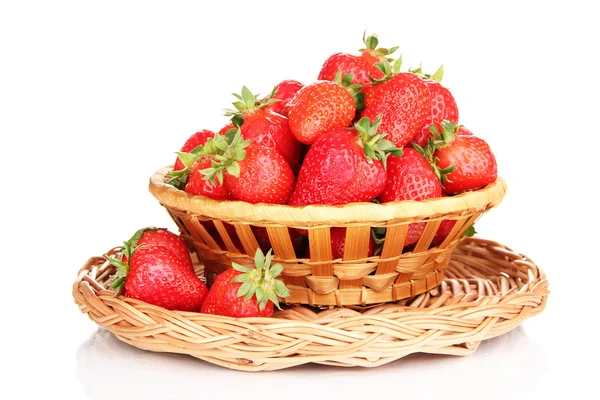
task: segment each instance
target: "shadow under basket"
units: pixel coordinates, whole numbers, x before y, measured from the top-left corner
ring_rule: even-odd
[[[165,177],[171,166],[158,171],[151,177],[149,190],[166,209],[190,244],[204,263],[206,279],[209,284],[233,262],[243,265],[253,265],[256,248],[273,249],[274,261],[283,265],[282,278],[290,291],[290,296],[281,300],[286,303],[328,306],[366,305],[395,301],[416,296],[437,287],[443,280],[452,253],[465,232],[483,214],[500,203],[506,190],[506,183],[501,179],[479,190],[454,196],[420,201],[403,201],[383,204],[367,203],[354,203],[337,206],[314,205],[301,207],[265,204],[253,204],[237,201],[219,201],[201,196],[191,195],[165,183]],[[345,228],[345,244],[342,258],[334,259],[331,244],[332,229]],[[372,232],[376,227],[385,237],[381,251],[375,256],[369,254]],[[440,236],[441,228],[448,234]]]

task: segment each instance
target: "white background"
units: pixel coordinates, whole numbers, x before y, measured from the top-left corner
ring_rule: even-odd
[[[599,134],[598,21],[591,2],[472,2],[260,2],[74,2],[13,2],[0,2],[0,161],[5,181],[1,186],[2,310],[1,326],[2,366],[7,367],[0,390],[1,398],[90,398],[94,399],[249,398],[301,398],[305,396],[352,398],[426,397],[453,398],[541,398],[554,394],[576,396],[596,392],[598,312],[596,304],[599,273],[597,190]],[[71,297],[71,286],[83,261],[120,243],[139,227],[150,225],[175,227],[147,190],[148,177],[157,169],[173,161],[173,154],[191,133],[201,129],[218,129],[226,122],[221,111],[244,84],[263,94],[282,79],[314,80],[324,60],[334,52],[359,49],[363,30],[378,33],[383,46],[401,45],[406,67],[422,63],[428,72],[445,63],[445,82],[458,101],[461,122],[492,145],[509,190],[502,205],[482,219],[477,228],[482,236],[500,241],[530,256],[548,273],[552,292],[546,311],[509,335],[485,343],[469,358],[415,355],[375,370],[304,367],[276,373],[254,374],[234,372],[187,357],[144,352],[123,344],[79,313]]]

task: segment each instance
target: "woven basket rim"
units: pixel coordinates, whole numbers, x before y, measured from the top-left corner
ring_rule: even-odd
[[[149,191],[163,205],[176,209],[226,221],[234,221],[252,223],[272,222],[288,226],[339,225],[410,220],[417,219],[432,218],[483,210],[500,203],[506,191],[506,182],[500,177],[493,183],[479,190],[463,193],[455,196],[438,198],[421,201],[403,201],[378,204],[368,202],[347,204],[334,206],[322,205],[314,205],[299,207],[286,205],[266,204],[252,204],[241,201],[220,201],[197,195],[191,195],[164,182],[165,175],[174,167],[168,166],[157,170],[150,178]]]

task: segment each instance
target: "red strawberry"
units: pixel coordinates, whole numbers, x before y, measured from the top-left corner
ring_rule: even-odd
[[[275,93],[273,98],[279,100],[267,106],[270,110],[277,113],[287,117],[288,115],[288,104],[294,96],[304,85],[298,81],[292,80],[284,80],[275,86]]]
[[[401,154],[401,149],[396,149],[388,140],[382,139],[382,135],[376,133],[380,121],[378,117],[371,126],[367,119],[362,119],[355,125],[355,129],[340,129],[331,131],[324,135],[311,146],[305,158],[299,174],[296,188],[288,204],[298,206],[313,204],[327,204],[331,205],[355,202],[371,201],[380,194],[386,184],[387,176],[384,164],[388,154]]]
[[[151,304],[171,310],[192,311],[199,311],[207,294],[207,287],[184,262],[166,247],[157,245],[144,245],[134,250],[128,264],[118,260],[108,258],[118,269],[116,278],[111,286],[120,292],[122,286],[129,297],[141,300]]]
[[[334,80],[338,72],[341,71],[343,75],[352,74],[352,84],[356,84],[367,85],[371,83],[371,78],[378,79],[382,79],[385,75],[380,69],[375,66],[382,58],[394,52],[397,48],[387,49],[383,49],[377,48],[378,40],[376,35],[372,35],[367,38],[363,35],[363,41],[365,44],[366,48],[361,50],[362,54],[358,56],[345,53],[335,53],[327,59],[322,67],[318,77],[319,80]]]
[[[163,228],[148,227],[137,230],[134,234],[124,245],[122,249],[123,256],[122,261],[127,263],[133,252],[139,247],[145,245],[153,245],[166,247],[170,251],[187,266],[193,271],[192,261],[190,255],[189,250],[184,241],[180,236],[173,233]]]
[[[443,220],[440,225],[432,242],[432,246],[437,246],[441,244],[446,238],[450,233],[456,223],[456,220]],[[475,229],[472,224],[462,235],[464,237],[472,237],[476,233]]]
[[[232,116],[232,122],[236,125],[241,127],[241,132],[242,138],[249,141],[254,144],[275,149],[281,154],[292,168],[296,169],[299,164],[301,149],[301,145],[296,139],[294,135],[291,131],[286,117],[272,111],[268,107],[280,102],[274,102],[274,98],[270,96],[262,102],[256,101],[255,97],[246,86],[243,86],[241,95],[235,95],[239,100],[232,104],[235,106],[236,110],[228,110],[227,115]]]
[[[299,141],[306,144],[313,144],[320,136],[332,130],[350,126],[356,113],[356,104],[352,93],[357,94],[358,87],[343,88],[340,73],[336,82],[326,81],[318,81],[299,90],[289,104],[289,125],[292,132]],[[348,84],[352,78],[348,74],[344,79],[344,84]]]
[[[400,62],[395,62],[393,69],[388,62],[384,61],[382,65],[387,74],[386,78],[380,82],[375,83],[364,90],[364,103],[365,107],[361,114],[362,117],[367,117],[372,121],[377,115],[382,115],[382,120],[379,130],[388,133],[388,139],[398,147],[402,147],[409,143],[424,125],[427,116],[430,111],[431,97],[429,90],[423,80],[413,73],[407,72],[399,72]]]
[[[233,267],[218,275],[210,290],[200,312],[208,314],[220,315],[238,318],[247,317],[271,317],[274,305],[279,308],[278,297],[289,297],[289,292],[281,280],[275,279],[283,271],[283,267],[279,264],[271,266],[271,252],[267,253],[266,257],[258,248],[255,255],[256,268],[252,268],[233,263]]]
[[[471,134],[459,134],[460,130],[454,123],[445,120],[442,124],[442,133],[440,134],[435,125],[431,126],[433,136],[425,150],[425,154],[430,154],[430,158],[440,171],[444,192],[448,194],[456,194],[481,188],[497,180],[497,166],[495,157],[487,143],[483,140]]]
[[[180,151],[184,153],[189,153],[193,150],[200,145],[205,145],[206,141],[214,136],[214,132],[207,130],[203,130],[198,132],[197,132],[187,139]],[[181,170],[186,167],[178,157],[176,160],[174,168],[175,171]]]
[[[191,194],[204,196],[218,200],[230,200],[231,198],[228,187],[220,182],[213,183],[210,180],[204,179],[205,175],[201,173],[202,170],[211,168],[212,164],[212,158],[206,158],[195,163],[190,170],[188,180],[185,189],[186,192]]]
[[[295,177],[290,167],[283,157],[274,149],[256,145],[250,145],[250,141],[242,140],[240,129],[236,133],[227,137],[217,134],[203,146],[197,154],[181,154],[182,160],[186,165],[207,157],[211,158],[211,166],[198,171],[208,180],[214,184],[223,183],[229,191],[231,199],[246,201],[252,203],[271,203],[286,204],[295,186]]]
[[[434,80],[424,80],[425,83],[429,89],[431,96],[431,102],[430,113],[428,114],[424,125],[418,133],[413,137],[412,141],[422,147],[426,145],[429,138],[432,137],[429,127],[434,123],[440,132],[442,130],[441,124],[444,119],[456,123],[458,123],[459,114],[455,99],[447,88],[443,87],[440,83]]]
[[[332,259],[340,259],[344,257],[345,246],[346,236],[346,228],[331,228],[330,233],[332,252]],[[368,252],[367,257],[373,256],[376,244],[373,238],[371,236],[368,246]],[[304,254],[304,258],[310,258],[310,249],[308,246]]]
[[[293,171],[285,160],[276,150],[256,145],[251,145],[246,150],[246,157],[239,162],[239,178],[229,173],[225,175],[225,182],[229,189],[233,198],[251,203],[262,203],[283,204],[287,203],[294,189],[295,183],[295,177]]]
[[[442,197],[442,187],[440,181],[426,159],[417,151],[411,148],[405,148],[401,157],[397,157],[393,156],[388,158],[388,181],[378,200],[382,203],[405,200],[413,200],[418,201],[430,198]],[[419,239],[425,227],[425,223],[414,223],[410,224],[405,243],[406,246],[416,243]]]

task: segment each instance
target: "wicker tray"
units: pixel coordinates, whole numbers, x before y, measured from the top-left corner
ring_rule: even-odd
[[[170,311],[133,299],[115,295],[104,286],[115,270],[100,257],[92,257],[81,269],[73,286],[73,296],[81,311],[98,324],[116,335],[119,339],[136,347],[152,351],[187,354],[228,368],[247,371],[276,370],[309,363],[343,366],[376,367],[416,352],[461,355],[468,355],[475,351],[481,341],[501,335],[515,328],[528,318],[538,314],[545,308],[548,294],[548,283],[543,272],[528,258],[492,241],[472,238],[461,241],[453,255],[445,279],[438,288],[411,299],[365,308],[336,308],[321,310],[305,306],[292,306],[276,313],[273,318],[254,318],[238,319],[187,312]],[[202,265],[197,264],[197,273],[203,273]]]

